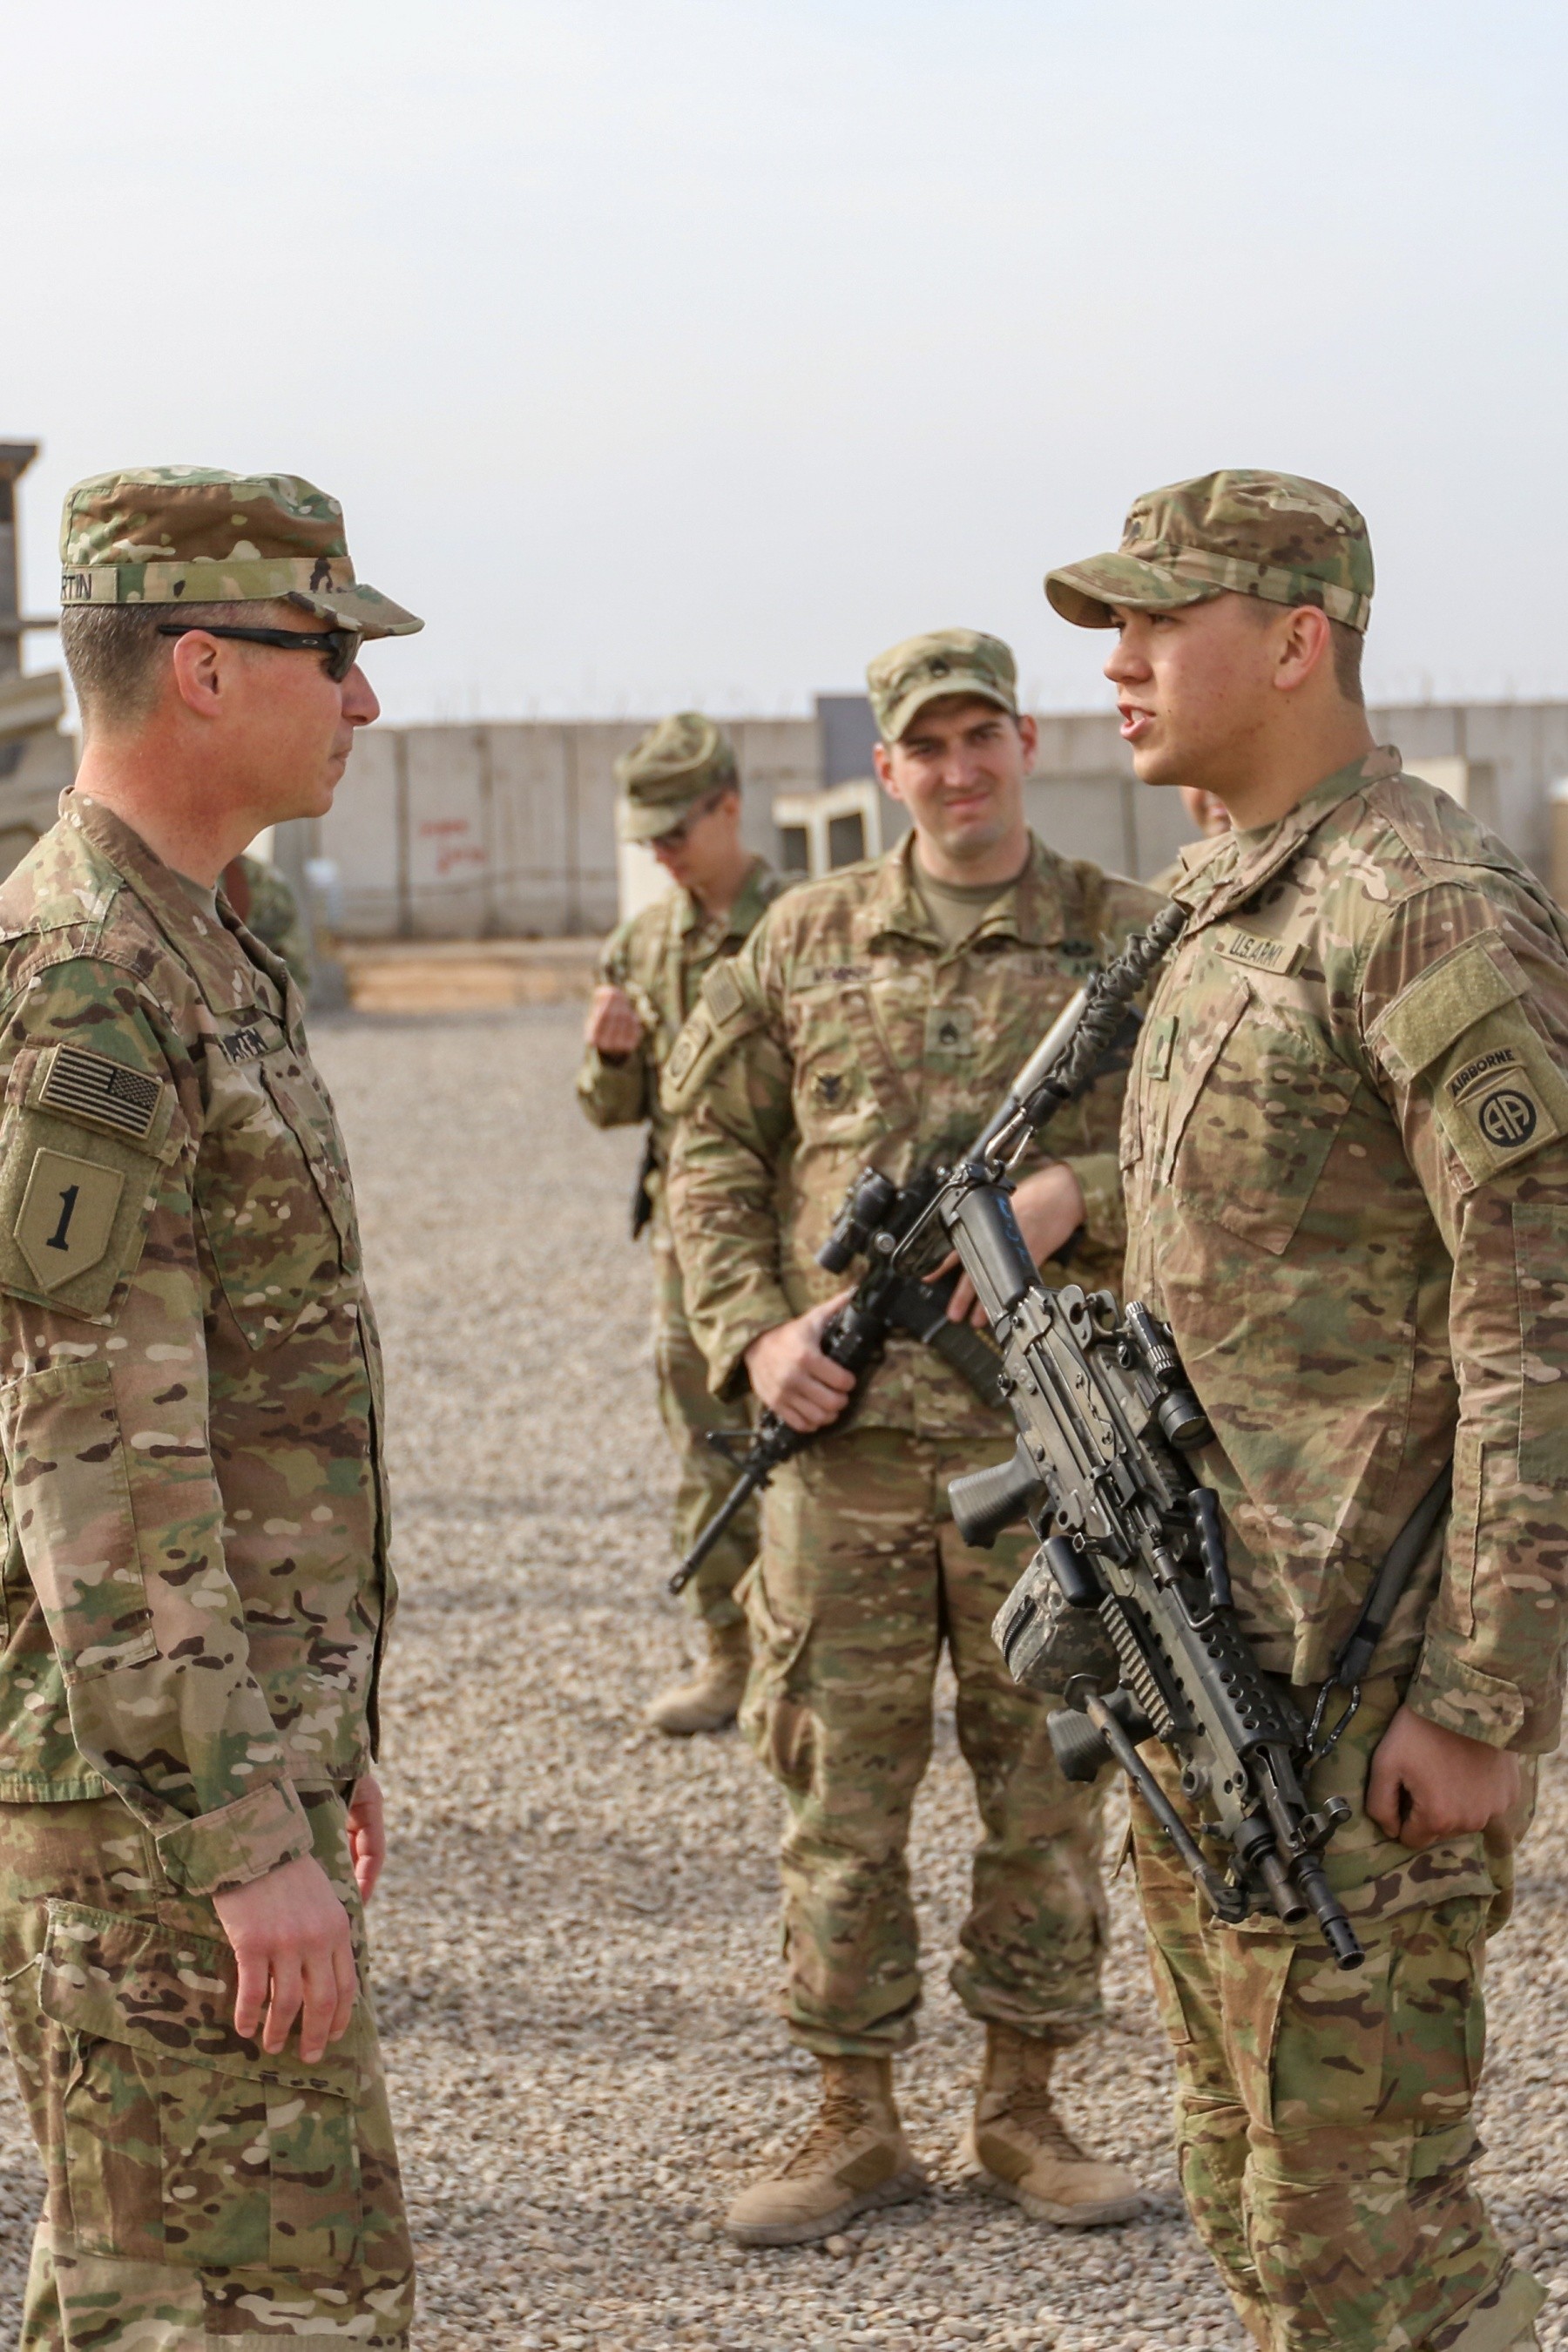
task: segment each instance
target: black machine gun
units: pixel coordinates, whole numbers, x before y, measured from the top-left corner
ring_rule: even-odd
[[[1196,1475],[1190,1459],[1214,1434],[1184,1374],[1168,1328],[1144,1306],[1042,1283],[1014,1217],[1005,1171],[1031,1131],[1035,1105],[1026,1102],[939,1190],[928,1212],[966,1268],[1003,1353],[1003,1381],[1020,1435],[1012,1459],[951,1482],[953,1519],[963,1540],[986,1547],[1006,1527],[1026,1517],[1041,1547],[996,1618],[993,1633],[1016,1681],[1066,1696],[1048,1729],[1067,1778],[1087,1782],[1112,1758],[1125,1770],[1220,1918],[1232,1923],[1267,1907],[1289,1924],[1314,1915],[1341,1969],[1358,1968],[1365,1955],[1326,1877],[1321,1853],[1351,1809],[1340,1796],[1311,1809],[1302,1781],[1344,1726],[1319,1741],[1322,1707],[1310,1730],[1256,1663],[1235,1614],[1217,1497]],[[1089,987],[1089,1002],[1051,1087],[1071,1088],[1098,1024],[1137,989],[1182,930],[1184,910],[1171,907]],[[1447,1497],[1446,1470],[1398,1537],[1333,1680],[1352,1688]],[[1180,1759],[1182,1790],[1201,1814],[1196,1839],[1138,1748],[1156,1737]],[[1215,1866],[1198,1839],[1229,1852],[1226,1866]]]
[[[970,1324],[949,1321],[946,1311],[960,1275],[956,1269],[937,1282],[923,1278],[950,1251],[930,1213],[949,1180],[948,1167],[930,1162],[902,1187],[875,1169],[866,1169],[850,1187],[816,1262],[831,1274],[844,1273],[858,1257],[868,1265],[853,1295],[827,1324],[821,1340],[822,1351],[863,1382],[895,1332],[931,1346],[984,1402],[1002,1408],[1001,1356],[989,1339]],[[1087,1090],[1126,1051],[1138,1023],[1130,1007],[1131,989],[1117,1002],[1113,1020],[1101,1013],[1091,1048],[1079,1055],[1073,1086],[1058,1088],[1054,1075],[1078,1034],[1091,993],[1087,987],[1076,994],[1020,1071],[1005,1098],[970,1150],[972,1160],[1032,1106],[1034,1117],[1017,1142],[1020,1150],[1062,1104]],[[769,1483],[772,1474],[820,1434],[795,1431],[770,1409],[763,1409],[753,1430],[711,1433],[708,1440],[737,1470],[737,1481],[668,1580],[668,1591],[679,1594],[748,1499]],[[830,1428],[844,1428],[857,1401],[854,1396]],[[925,1245],[910,1247],[918,1232]]]

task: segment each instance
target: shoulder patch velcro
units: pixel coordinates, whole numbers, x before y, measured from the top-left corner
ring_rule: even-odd
[[[1491,929],[1479,933],[1423,972],[1400,994],[1374,1025],[1373,1043],[1395,1078],[1413,1080],[1472,1026],[1529,992],[1526,976],[1498,929]]]
[[[163,1081],[85,1048],[62,1042],[46,1053],[33,1098],[37,1105],[63,1118],[140,1140],[150,1136],[165,1089]]]
[[[702,988],[703,998],[715,1024],[721,1028],[729,1025],[740,1013],[744,1003],[744,994],[730,961],[726,959],[713,965],[705,977]]]

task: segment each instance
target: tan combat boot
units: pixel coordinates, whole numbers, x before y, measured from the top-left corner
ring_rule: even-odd
[[[722,2226],[732,2240],[745,2246],[784,2246],[826,2238],[866,2210],[908,2200],[925,2189],[925,2177],[906,2141],[892,2095],[890,2060],[822,2057],[822,2105],[816,2124],[778,2172],[753,2183],[731,2203]]]
[[[681,1736],[720,1731],[735,1720],[747,1679],[751,1658],[749,1630],[744,1619],[732,1625],[705,1627],[709,1656],[690,1679],[661,1691],[647,1708],[647,1721],[667,1734]]]
[[[1037,2219],[1065,2227],[1086,2227],[1131,2221],[1143,2210],[1143,2200],[1131,2176],[1122,2168],[1089,2158],[1069,2137],[1056,2112],[1048,2091],[1055,2048],[1006,2026],[988,2022],[985,2062],[973,2121],[964,2137],[963,2154],[987,2177],[988,2184]]]

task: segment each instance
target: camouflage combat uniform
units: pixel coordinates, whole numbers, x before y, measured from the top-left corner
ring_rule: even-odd
[[[710,917],[689,893],[678,887],[618,928],[606,941],[598,975],[627,994],[644,1023],[644,1042],[630,1055],[612,1059],[587,1046],[577,1083],[578,1097],[589,1119],[605,1128],[647,1121],[651,1164],[647,1175],[654,1273],[653,1336],[660,1411],[680,1468],[671,1533],[674,1549],[683,1555],[733,1483],[733,1473],[706,1442],[708,1432],[734,1426],[737,1413],[719,1404],[709,1390],[706,1365],[685,1315],[680,1272],[663,1199],[672,1119],[659,1108],[659,1076],[707,974],[719,959],[733,957],[784,884],[759,857],[731,908],[723,917]],[[740,1512],[686,1589],[692,1606],[711,1626],[738,1623],[742,1613],[731,1594],[756,1552],[755,1507]]]
[[[7,1643],[0,1666],[0,1845],[5,2024],[51,2183],[29,2313],[28,2343],[129,2347],[153,2322],[254,2343],[284,2310],[295,2341],[324,2340],[357,2312],[356,2343],[395,2346],[408,2325],[410,2256],[367,1997],[347,2034],[310,2068],[234,2036],[234,1965],[209,1897],[315,1846],[349,1904],[342,1799],[369,1759],[375,1679],[392,1594],[377,1447],[382,1381],[342,1145],[279,961],[255,961],[115,815],[71,793],[58,825],[0,890],[6,1085],[0,1169],[0,1290],[11,1370],[0,1394]],[[206,2186],[244,2150],[237,2207]],[[124,2334],[100,2332],[104,2298],[117,2304]]]
[[[793,2038],[823,2056],[882,2058],[913,2039],[920,1985],[905,1853],[911,1806],[931,1751],[932,1680],[944,1638],[959,1678],[958,1736],[973,1775],[984,1830],[953,1983],[972,2012],[1048,2042],[1076,2040],[1098,2016],[1102,1913],[1096,1798],[1062,1781],[1046,1738],[1047,1702],[1011,1685],[989,1636],[990,1621],[1024,1561],[1017,1536],[984,1553],[959,1542],[946,1507],[947,1477],[1008,1451],[1009,1428],[930,1350],[895,1337],[849,1427],[821,1436],[776,1475],[765,1497],[763,1558],[743,1589],[757,1656],[742,1721],[787,1797],[791,1817],[784,1850],[786,2013]],[[668,1073],[666,1101],[682,1113],[668,1194],[691,1319],[721,1394],[734,1393],[749,1343],[842,1286],[814,1262],[848,1181],[870,1160],[899,1181],[970,1140],[1095,961],[1154,910],[1148,892],[1032,843],[1028,864],[956,948],[945,945],[910,874],[912,835],[887,856],[793,888],[735,961],[711,974]],[[1125,1235],[1115,1154],[1121,1081],[1109,1079],[1059,1118],[1049,1142],[1079,1175],[1089,1213],[1072,1271],[1087,1282],[1114,1278]]]
[[[1178,2145],[1188,2202],[1244,2319],[1268,2352],[1510,2352],[1529,2344],[1541,2290],[1509,2262],[1472,2186],[1485,1934],[1508,1913],[1512,1843],[1529,1815],[1531,1771],[1515,1817],[1419,1853],[1385,1836],[1364,1810],[1370,1759],[1398,1704],[1456,1733],[1531,1757],[1558,1739],[1568,1477],[1568,924],[1509,849],[1384,749],[1328,777],[1276,823],[1187,848],[1173,894],[1191,918],[1158,982],[1129,1087],[1121,1148],[1131,1237],[1125,1290],[1165,1314],[1217,1440],[1200,1458],[1223,1507],[1239,1616],[1259,1658],[1309,1716],[1394,1538],[1451,1455],[1453,1513],[1416,1568],[1339,1749],[1310,1777],[1312,1801],[1342,1793],[1352,1815],[1328,1847],[1327,1868],[1367,1950],[1359,1973],[1336,1970],[1313,1924],[1219,1926],[1136,1804],[1136,1855],[1159,1996],[1178,2063]],[[1365,522],[1340,492],[1294,476],[1233,470],[1144,495],[1130,509],[1121,550],[1048,573],[1046,593],[1068,621],[1109,628],[1117,607],[1165,612],[1229,591],[1365,630],[1374,580]]]
[[[270,861],[246,855],[232,862],[223,877],[223,887],[245,927],[282,960],[302,999],[308,1002],[312,980],[312,961],[308,929],[295,894],[286,876]],[[235,867],[241,869],[242,889],[237,896],[235,887]]]
[[[1363,1811],[1369,1759],[1400,1697],[1428,1720],[1495,1745],[1543,1752],[1558,1738],[1568,1464],[1568,943],[1562,917],[1510,853],[1386,751],[1328,779],[1276,826],[1225,840],[1176,890],[1194,916],[1159,985],[1128,1098],[1124,1150],[1131,1234],[1126,1289],[1165,1313],[1220,1442],[1203,1460],[1225,1511],[1239,1611],[1258,1655],[1308,1712],[1392,1538],[1450,1452],[1457,1483],[1446,1545],[1435,1540],[1380,1651],[1359,1718],[1311,1795],[1342,1790],[1356,1811],[1329,1849],[1329,1871],[1369,1951],[1360,1974],[1340,1977],[1312,1926],[1218,1927],[1147,1820],[1139,1822],[1138,1862],[1165,2016],[1178,2050],[1183,2171],[1194,2211],[1242,2311],[1279,2352],[1419,2345],[1485,2352],[1514,2343],[1541,2299],[1493,2234],[1468,2174],[1477,2146],[1470,2111],[1483,2042],[1482,1964],[1489,1917],[1506,1912],[1507,1853],[1471,1835],[1415,1853],[1382,1833]]]
[[[284,965],[99,802],[67,793],[59,822],[0,888],[0,1313],[7,1330],[0,1390],[0,1503],[5,1642],[0,1659],[0,2007],[47,2183],[23,2322],[26,2352],[184,2352],[199,2345],[402,2347],[413,2311],[412,2260],[364,1969],[367,1958],[346,1838],[346,1797],[371,1760],[378,1665],[393,1600],[381,1460],[382,1376],[343,1148]],[[405,635],[418,621],[353,579],[337,503],[299,479],[171,468],[96,478],[67,498],[65,602],[245,603],[289,596],[331,624]],[[234,2032],[237,1968],[212,1898],[313,1852],[351,1916],[362,1986],[347,2033],[307,2065],[296,2034],[276,2058]]]

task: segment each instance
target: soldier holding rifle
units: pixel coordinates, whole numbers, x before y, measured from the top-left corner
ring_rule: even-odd
[[[862,1390],[851,1427],[837,1429],[854,1381],[819,1345],[838,1298],[815,1259],[847,1185],[869,1161],[901,1184],[925,1161],[962,1150],[998,1104],[1018,1066],[1096,962],[1157,907],[1145,889],[1056,855],[1028,833],[1023,802],[1036,730],[1017,709],[1013,656],[996,638],[949,629],[895,646],[868,670],[883,788],[910,808],[914,832],[886,857],[793,889],[738,957],[711,973],[667,1074],[667,1106],[682,1114],[668,1194],[690,1317],[721,1396],[750,1389],[795,1430],[829,1433],[778,1471],[765,1502],[762,1559],[743,1589],[756,1655],[743,1720],[790,1805],[784,1860],[787,2029],[820,2063],[819,2121],[781,2168],[741,2194],[726,2224],[741,2243],[776,2245],[826,2236],[860,2209],[915,2195],[922,2183],[892,2100],[890,2060],[912,2042],[921,1988],[905,1853],[912,1801],[931,1753],[932,1680],[944,1640],[959,1679],[958,1727],[984,1826],[953,1984],[988,2038],[970,2154],[992,2181],[1037,2216],[1069,2225],[1124,2220],[1139,2209],[1134,2183],[1069,2139],[1049,2097],[1052,2059],[1097,2022],[1102,1921],[1096,1796],[1062,1780],[1046,1736],[1047,1700],[1013,1687],[990,1639],[990,1622],[1024,1558],[1016,1537],[983,1554],[958,1541],[945,1503],[946,1479],[994,1443],[1003,1424],[933,1350],[896,1336]],[[1037,1259],[1048,1262],[1076,1236],[1075,1272],[1114,1280],[1125,1235],[1114,1150],[1122,1082],[1107,1077],[1061,1117],[1045,1166],[1037,1151],[1016,1200]],[[949,1309],[960,1320],[974,1305],[966,1281]]]
[[[723,1496],[731,1475],[706,1438],[734,1420],[709,1393],[706,1365],[685,1317],[681,1279],[663,1198],[669,1123],[658,1101],[660,1074],[710,969],[736,953],[783,886],[782,878],[741,842],[739,781],[732,751],[711,719],[684,711],[659,721],[618,763],[620,836],[647,845],[676,887],[619,927],[605,943],[599,983],[590,1006],[577,1092],[586,1116],[601,1128],[648,1121],[647,1150],[633,1207],[633,1239],[647,1226],[654,1256],[654,1346],[660,1410],[679,1465],[673,1531],[676,1549],[683,1552]],[[750,1507],[738,1515],[687,1588],[704,1629],[707,1655],[693,1676],[658,1694],[647,1711],[653,1725],[672,1736],[714,1732],[734,1721],[751,1657],[745,1619],[732,1590],[755,1554],[756,1512]]]
[[[1188,2201],[1245,2322],[1269,2352],[1506,2352],[1532,2345],[1541,2292],[1495,2236],[1472,2180],[1486,1935],[1506,1916],[1525,1764],[1558,1739],[1568,1492],[1568,927],[1540,885],[1503,845],[1372,740],[1358,679],[1373,572],[1363,520],[1339,493],[1290,476],[1230,471],[1151,494],[1133,504],[1120,551],[1051,572],[1047,593],[1068,621],[1117,633],[1107,667],[1142,781],[1215,794],[1234,824],[1173,885],[1189,919],[1156,988],[1128,1093],[1122,1150],[1131,1240],[1123,1294],[1165,1317],[1215,1441],[1194,1458],[1218,1496],[1239,1621],[1258,1659],[1310,1719],[1393,1539],[1452,1456],[1452,1515],[1429,1538],[1353,1700],[1331,1686],[1310,1801],[1349,1806],[1325,1859],[1366,1961],[1342,1974],[1313,1920],[1220,1923],[1141,1804],[1134,1843],[1158,1992],[1177,2059],[1180,2158]],[[1154,1747],[1147,1749],[1194,1834],[1200,1820]]]

